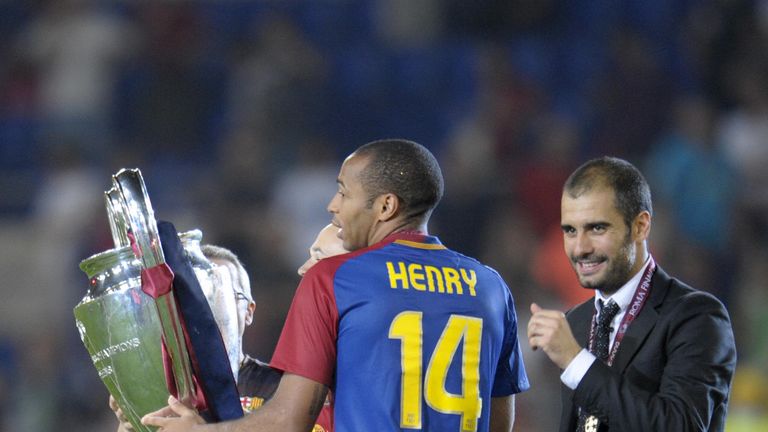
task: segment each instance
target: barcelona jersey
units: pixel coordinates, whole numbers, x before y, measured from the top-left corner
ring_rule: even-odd
[[[333,393],[334,429],[339,432],[373,430],[488,431],[491,398],[507,396],[526,390],[529,386],[518,341],[516,316],[512,296],[498,273],[475,260],[445,248],[436,237],[412,233],[394,233],[379,243],[351,253],[322,260],[309,270],[298,287],[272,361],[273,367],[328,385]]]

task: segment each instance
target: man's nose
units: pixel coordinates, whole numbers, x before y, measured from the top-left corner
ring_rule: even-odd
[[[582,256],[587,255],[593,252],[593,248],[591,240],[586,233],[577,233],[575,240],[574,250],[573,252],[575,256]]]
[[[313,258],[312,260],[311,256],[307,261],[299,267],[298,271],[297,271],[300,276],[303,276],[312,265]]]
[[[330,201],[327,206],[327,210],[329,213],[334,214],[338,213],[338,194],[334,194],[333,198]]]

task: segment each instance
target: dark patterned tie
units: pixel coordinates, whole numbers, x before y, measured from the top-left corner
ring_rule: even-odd
[[[610,343],[610,335],[612,331],[611,323],[618,312],[619,312],[620,308],[613,300],[609,301],[607,305],[603,306],[602,301],[598,300],[601,310],[597,321],[595,335],[595,343],[592,352],[596,357],[605,362],[608,358]]]
[[[610,335],[612,331],[611,323],[621,308],[612,299],[604,307],[601,299],[597,301],[601,310],[596,323],[594,345],[590,350],[598,359],[604,362],[607,360],[609,354],[610,340]],[[597,432],[599,427],[599,421],[595,416],[589,415],[581,409],[579,411],[579,417],[577,425],[577,432]]]

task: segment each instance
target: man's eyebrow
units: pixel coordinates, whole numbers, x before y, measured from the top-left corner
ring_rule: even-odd
[[[607,227],[613,225],[609,222],[605,221],[594,221],[596,222],[591,222],[584,224],[585,228],[589,229],[594,228],[598,226],[603,226]]]
[[[582,225],[583,228],[587,230],[600,226],[608,227],[613,225],[612,223],[605,221],[597,221],[593,222],[589,222]],[[569,224],[561,224],[561,229],[571,229],[575,228],[575,227]]]

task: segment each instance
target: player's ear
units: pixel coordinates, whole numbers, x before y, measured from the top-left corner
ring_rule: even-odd
[[[252,302],[249,302],[245,317],[245,325],[247,326],[251,324],[253,320],[254,315],[256,306],[256,302],[250,301]]]
[[[386,193],[377,197],[374,203],[374,208],[377,212],[379,221],[388,221],[395,217],[399,213],[401,201],[398,196],[392,193]]]

